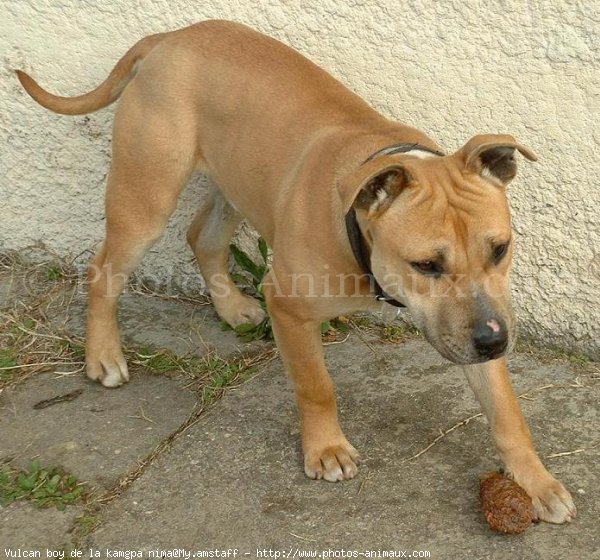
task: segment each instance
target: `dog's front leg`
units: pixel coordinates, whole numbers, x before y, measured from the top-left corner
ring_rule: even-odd
[[[320,321],[301,319],[278,304],[275,297],[268,302],[276,342],[285,365],[293,380],[298,408],[301,420],[305,473],[312,479],[323,479],[334,482],[353,478],[357,472],[358,453],[346,439],[338,422],[336,399],[334,385],[325,365],[320,332]]]
[[[469,383],[481,405],[491,427],[492,435],[499,454],[507,470],[517,483],[523,487],[533,500],[535,514],[538,519],[554,523],[569,521],[576,515],[576,509],[569,493],[562,484],[547,471],[536,453],[528,427],[522,414],[508,374],[506,358],[480,364],[465,366],[465,372]]]

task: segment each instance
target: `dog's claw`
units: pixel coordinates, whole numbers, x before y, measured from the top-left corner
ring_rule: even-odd
[[[546,472],[544,476],[526,481],[520,480],[515,475],[515,480],[525,489],[532,499],[534,510],[535,520],[558,524],[572,521],[577,516],[577,511],[571,495],[566,489],[563,484]]]
[[[98,358],[93,359],[88,357],[86,361],[87,370],[87,374],[90,379],[98,381],[104,386],[108,388],[115,388],[130,380],[126,361],[119,349],[116,353],[103,352]]]
[[[102,385],[106,387],[111,388],[117,387],[128,381],[129,379],[128,371],[126,365],[124,373],[120,367],[115,367],[116,363],[109,368],[103,367],[105,373],[101,380]]]
[[[322,479],[332,482],[337,482],[354,478],[358,471],[357,463],[359,459],[359,453],[347,442],[343,444],[328,446],[318,452],[306,453],[305,458],[305,472],[308,477],[318,480]]]

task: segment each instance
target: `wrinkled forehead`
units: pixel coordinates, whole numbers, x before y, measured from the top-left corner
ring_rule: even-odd
[[[461,230],[463,234],[476,235],[506,235],[510,230],[510,213],[505,188],[497,185],[475,173],[465,171],[451,155],[407,162],[414,177],[415,181],[398,199],[391,209],[396,218],[415,231],[424,231],[430,236],[443,236],[451,231]]]

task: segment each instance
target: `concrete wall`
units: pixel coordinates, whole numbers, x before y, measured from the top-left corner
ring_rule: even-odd
[[[40,239],[60,254],[76,254],[97,244],[103,234],[103,191],[109,160],[112,108],[84,117],[61,117],[43,110],[21,91],[10,68],[25,68],[50,89],[65,96],[87,91],[101,81],[128,47],[144,35],[215,17],[243,21],[292,45],[337,76],[384,114],[425,129],[450,151],[458,147],[473,134],[484,132],[509,132],[540,155],[539,164],[522,163],[520,176],[510,188],[518,246],[514,279],[514,293],[523,331],[544,342],[598,354],[600,335],[600,240],[598,223],[600,160],[598,123],[600,80],[599,47],[600,4],[596,2],[557,1],[499,2],[409,0],[405,2],[317,0],[232,0],[228,2],[213,0],[69,0],[0,0],[0,73],[0,134],[3,142],[0,157],[0,249],[20,249]],[[186,192],[163,240],[144,261],[141,272],[193,289],[200,282],[185,242],[185,230],[202,194],[203,182],[197,178]]]

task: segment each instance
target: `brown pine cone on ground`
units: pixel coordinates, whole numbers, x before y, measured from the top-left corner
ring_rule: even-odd
[[[480,497],[482,509],[489,526],[493,531],[512,534],[522,533],[531,525],[534,513],[532,501],[523,488],[511,479],[501,473],[493,471],[483,475],[480,479]]]

